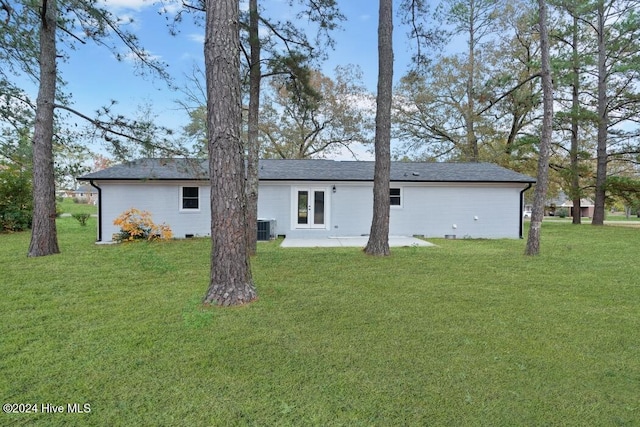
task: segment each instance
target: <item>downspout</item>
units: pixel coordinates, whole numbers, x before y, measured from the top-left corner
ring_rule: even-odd
[[[98,193],[98,237],[97,241],[100,242],[102,241],[102,201],[101,188],[96,185],[95,185],[93,180],[90,180],[89,182],[91,186],[97,189]]]
[[[529,183],[527,187],[520,192],[520,217],[519,224],[520,222],[519,238],[523,240],[523,224],[524,220],[523,216],[524,202],[524,192],[525,192],[531,188],[533,184]]]

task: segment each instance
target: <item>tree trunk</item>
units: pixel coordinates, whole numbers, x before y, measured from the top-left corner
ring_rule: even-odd
[[[475,133],[475,111],[474,88],[475,54],[474,50],[475,44],[475,30],[474,26],[475,20],[475,3],[473,0],[469,2],[470,11],[469,32],[469,38],[468,42],[469,46],[469,60],[466,90],[467,104],[466,124],[467,142],[467,152],[466,161],[479,162],[478,142]]]
[[[40,45],[40,82],[37,100],[34,132],[33,139],[33,219],[31,240],[28,253],[29,257],[45,256],[60,253],[57,238],[54,166],[53,157],[53,128],[57,73],[56,68],[56,25],[57,7],[56,0],[44,0],[41,12]]]
[[[392,39],[393,27],[392,0],[379,0],[379,17],[378,40],[379,62],[377,92],[376,128],[375,139],[375,159],[373,199],[373,216],[369,239],[365,249],[366,254],[381,256],[386,256],[390,255],[389,243],[390,185],[390,161],[391,117],[393,74],[393,46]]]
[[[598,19],[598,111],[597,152],[597,164],[594,212],[592,220],[592,225],[603,225],[605,213],[605,190],[607,170],[607,141],[608,121],[607,102],[608,104],[607,92],[606,46],[605,39],[605,29],[604,2],[600,0],[597,7]]]
[[[257,0],[249,0],[249,33],[250,55],[250,66],[248,126],[247,147],[247,213],[246,217],[247,249],[250,255],[254,255],[257,251],[257,214],[259,183],[258,171],[259,157],[259,143],[258,138],[260,91],[261,79],[259,25],[259,20]]]
[[[578,50],[578,18],[574,15],[573,20],[572,61],[572,104],[571,127],[570,167],[571,169],[571,194],[573,203],[572,224],[581,224],[581,194],[579,174],[579,160],[578,156],[579,142],[579,126],[580,104],[579,98],[580,80],[580,64],[579,62],[580,54]]]
[[[540,244],[541,226],[544,214],[544,207],[548,184],[548,179],[550,148],[552,133],[553,111],[553,87],[550,68],[549,47],[549,40],[547,26],[547,17],[546,0],[538,0],[539,8],[541,55],[541,71],[543,95],[543,117],[542,130],[539,148],[539,157],[537,177],[530,227],[525,254],[530,255],[538,255],[540,250]]]
[[[211,227],[212,247],[210,284],[203,302],[226,306],[245,304],[254,300],[256,295],[251,275],[245,228],[246,216],[245,172],[243,146],[240,135],[241,125],[240,71],[239,62],[239,0],[217,0],[206,2],[205,64],[208,100],[207,111],[209,159],[209,169],[211,184]]]

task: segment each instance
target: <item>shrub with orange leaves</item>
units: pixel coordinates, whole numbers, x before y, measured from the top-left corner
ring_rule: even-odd
[[[117,241],[150,240],[164,240],[172,238],[173,234],[169,226],[165,223],[158,225],[153,222],[150,213],[146,211],[141,211],[135,208],[132,208],[122,213],[113,223],[120,228],[120,233],[115,234],[113,239]]]

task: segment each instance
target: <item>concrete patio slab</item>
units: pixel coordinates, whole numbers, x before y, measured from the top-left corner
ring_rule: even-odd
[[[281,247],[289,248],[314,247],[365,247],[368,240],[368,236],[343,236],[339,237],[332,237],[311,239],[291,238],[285,238],[281,244]],[[389,236],[389,247],[423,246],[435,246],[433,244],[418,238],[405,236]]]

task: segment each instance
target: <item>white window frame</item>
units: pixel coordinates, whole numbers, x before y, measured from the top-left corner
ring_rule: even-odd
[[[186,185],[180,186],[179,193],[179,211],[185,213],[196,212],[200,212],[202,200],[201,195],[201,187],[194,185]],[[184,188],[197,188],[198,192],[198,208],[183,208],[184,192]]]
[[[390,193],[391,193],[392,188],[393,189],[399,189],[399,196],[394,196],[400,198],[400,204],[398,205],[391,205],[391,201],[389,200],[391,209],[401,209],[403,208],[404,198],[404,192],[403,187],[399,186],[390,186]],[[388,195],[391,199],[391,194]]]

